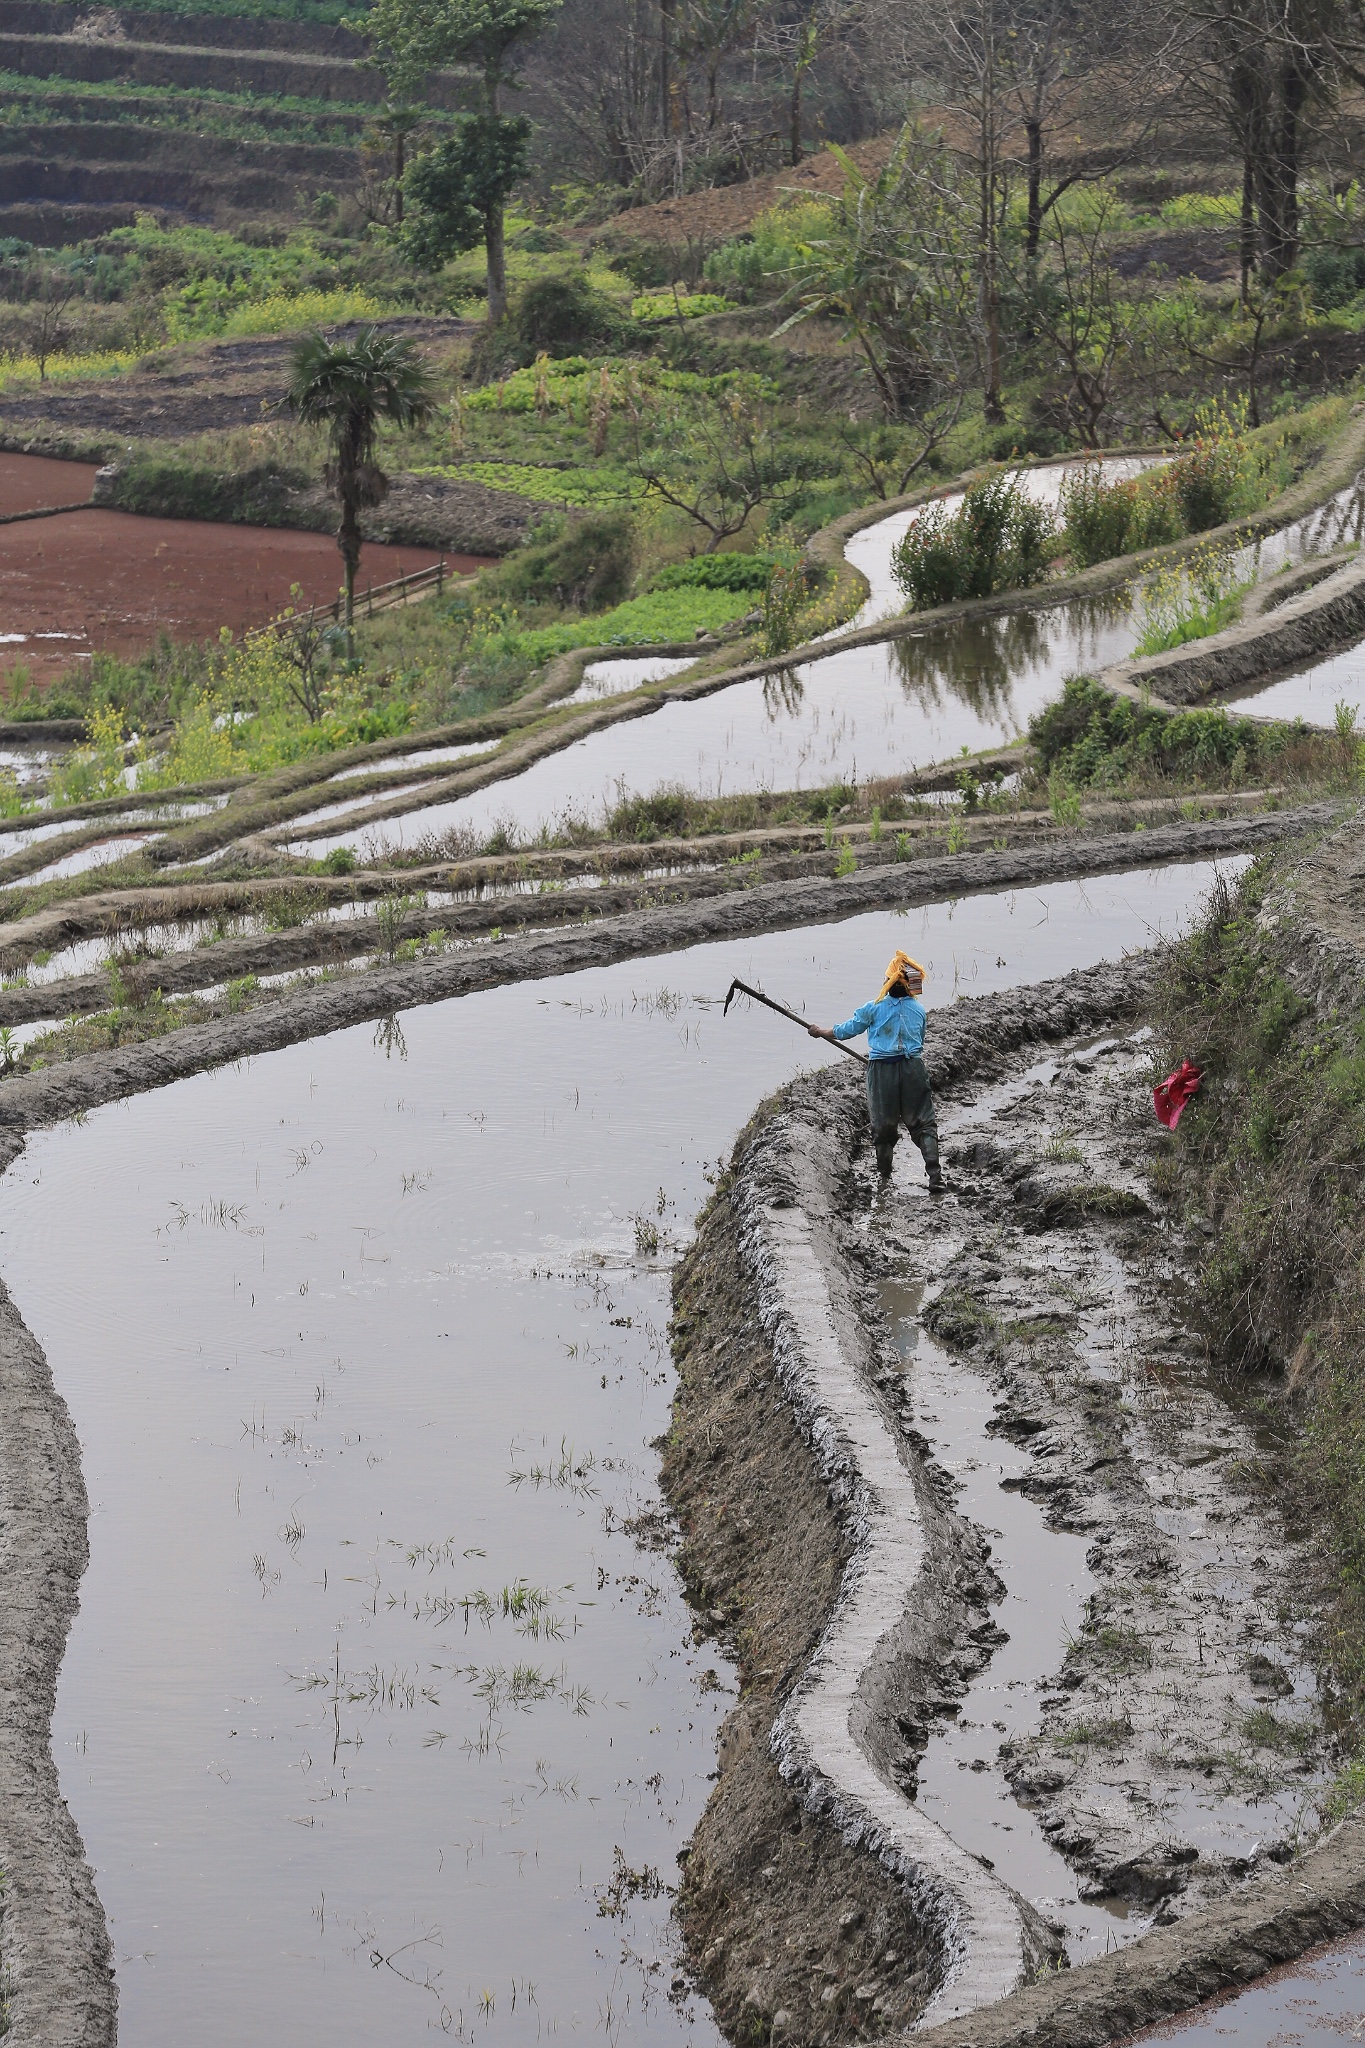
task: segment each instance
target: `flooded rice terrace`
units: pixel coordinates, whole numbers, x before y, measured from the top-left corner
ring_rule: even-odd
[[[35,1136],[0,1188],[3,1275],[74,1412],[93,1509],[90,1566],[61,1679],[53,1748],[112,1923],[128,2048],[237,2048],[248,2039],[401,2044],[442,2032],[518,2044],[556,2033],[623,2039],[718,2038],[676,1971],[667,1888],[705,1798],[734,1677],[712,1646],[697,1647],[660,1530],[653,1440],[669,1425],[668,1272],[724,1152],[766,1092],[829,1053],[765,1012],[720,1018],[720,997],[736,972],[833,1020],[865,996],[895,944],[928,961],[932,1004],[1113,957],[1187,917],[1213,874],[1207,863],[867,917],[469,997],[179,1083]]]
[[[1030,718],[1058,695],[1068,675],[1093,673],[1132,654],[1141,622],[1141,584],[1106,595],[981,619],[958,619],[729,686],[701,699],[668,702],[651,714],[589,734],[514,777],[371,827],[367,845],[398,849],[457,828],[482,841],[503,825],[525,840],[569,815],[595,823],[627,794],[648,794],[667,784],[713,796],[871,781],[1023,737]],[[1237,575],[1258,579],[1362,535],[1365,495],[1355,486],[1296,523],[1237,553]],[[845,553],[868,578],[872,592],[852,624],[867,627],[904,609],[890,568],[893,551],[919,508],[890,515],[851,538]],[[574,701],[617,694],[687,665],[660,657],[594,663]],[[325,831],[291,841],[291,851],[316,857],[355,833],[358,808]],[[1332,705],[1301,694],[1260,708],[1331,723]],[[1061,469],[1029,472],[1034,495],[1055,501]],[[1124,462],[1109,466],[1122,472],[1142,465]]]

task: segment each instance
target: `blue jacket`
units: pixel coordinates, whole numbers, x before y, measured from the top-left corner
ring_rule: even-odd
[[[870,1057],[873,1062],[921,1053],[924,1042],[926,1013],[921,1003],[913,997],[889,997],[864,1004],[846,1021],[833,1027],[835,1039],[846,1040],[867,1031]]]

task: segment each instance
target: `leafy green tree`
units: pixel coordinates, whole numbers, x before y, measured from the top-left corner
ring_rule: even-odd
[[[522,45],[548,27],[563,0],[375,0],[362,23],[396,99],[418,98],[431,70],[458,65],[475,67],[481,75],[484,104],[480,118],[487,126],[468,137],[468,149],[491,149],[494,170],[503,172],[519,148],[524,162],[526,132],[518,127],[516,138],[498,137],[503,120],[499,98],[504,87],[514,84]],[[467,224],[469,211],[481,212],[487,259],[489,319],[496,324],[506,313],[507,294],[503,211],[510,182],[501,186],[498,176],[483,172],[465,191],[467,206],[451,210]],[[456,167],[469,162],[456,151]],[[449,201],[453,196],[449,181],[443,187]]]
[[[320,331],[307,336],[294,351],[287,401],[291,411],[302,423],[327,428],[331,452],[326,479],[338,498],[340,513],[337,541],[345,569],[345,624],[349,636],[353,618],[354,588],[361,548],[360,514],[384,501],[389,483],[376,458],[379,427],[385,420],[403,428],[422,424],[435,410],[436,394],[429,369],[410,341],[367,326],[348,341],[330,342]]]
[[[501,221],[507,198],[526,168],[532,124],[524,118],[482,115],[462,117],[451,134],[409,164],[401,189],[410,206],[402,240],[414,260],[424,269],[435,270],[451,257],[476,247],[482,238],[491,249],[490,222],[497,221],[496,242],[501,253]],[[493,271],[490,253],[489,286],[490,319],[501,319],[505,310],[505,282],[500,310],[494,311]]]

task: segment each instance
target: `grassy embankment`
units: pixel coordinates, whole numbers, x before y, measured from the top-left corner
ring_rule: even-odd
[[[1259,916],[1285,855],[1258,862],[1233,890],[1217,890],[1202,926],[1166,954],[1156,1014],[1160,1068],[1188,1054],[1204,1068],[1204,1084],[1157,1164],[1157,1183],[1180,1217],[1211,1232],[1206,1256],[1190,1280],[1193,1302],[1216,1368],[1264,1402],[1277,1444],[1240,1475],[1246,1487],[1273,1495],[1300,1533],[1313,1536],[1335,1596],[1321,1647],[1335,1718],[1353,1762],[1341,1784],[1340,1806],[1365,1797],[1365,1184],[1365,1015],[1357,966],[1322,1002],[1314,998],[1315,951],[1291,923],[1277,930]]]

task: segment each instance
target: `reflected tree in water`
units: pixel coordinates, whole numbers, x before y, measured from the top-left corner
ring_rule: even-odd
[[[800,715],[804,704],[805,688],[799,672],[793,668],[785,667],[766,674],[763,679],[763,695],[765,709],[770,722],[776,722],[781,715],[794,718]]]
[[[894,669],[906,698],[927,711],[955,702],[969,707],[977,717],[1003,724],[1011,722],[1013,692],[1025,678],[1052,668],[1058,690],[1068,672],[1104,658],[1094,643],[1128,613],[1132,600],[1124,592],[1111,597],[981,619],[964,619],[892,642]]]

